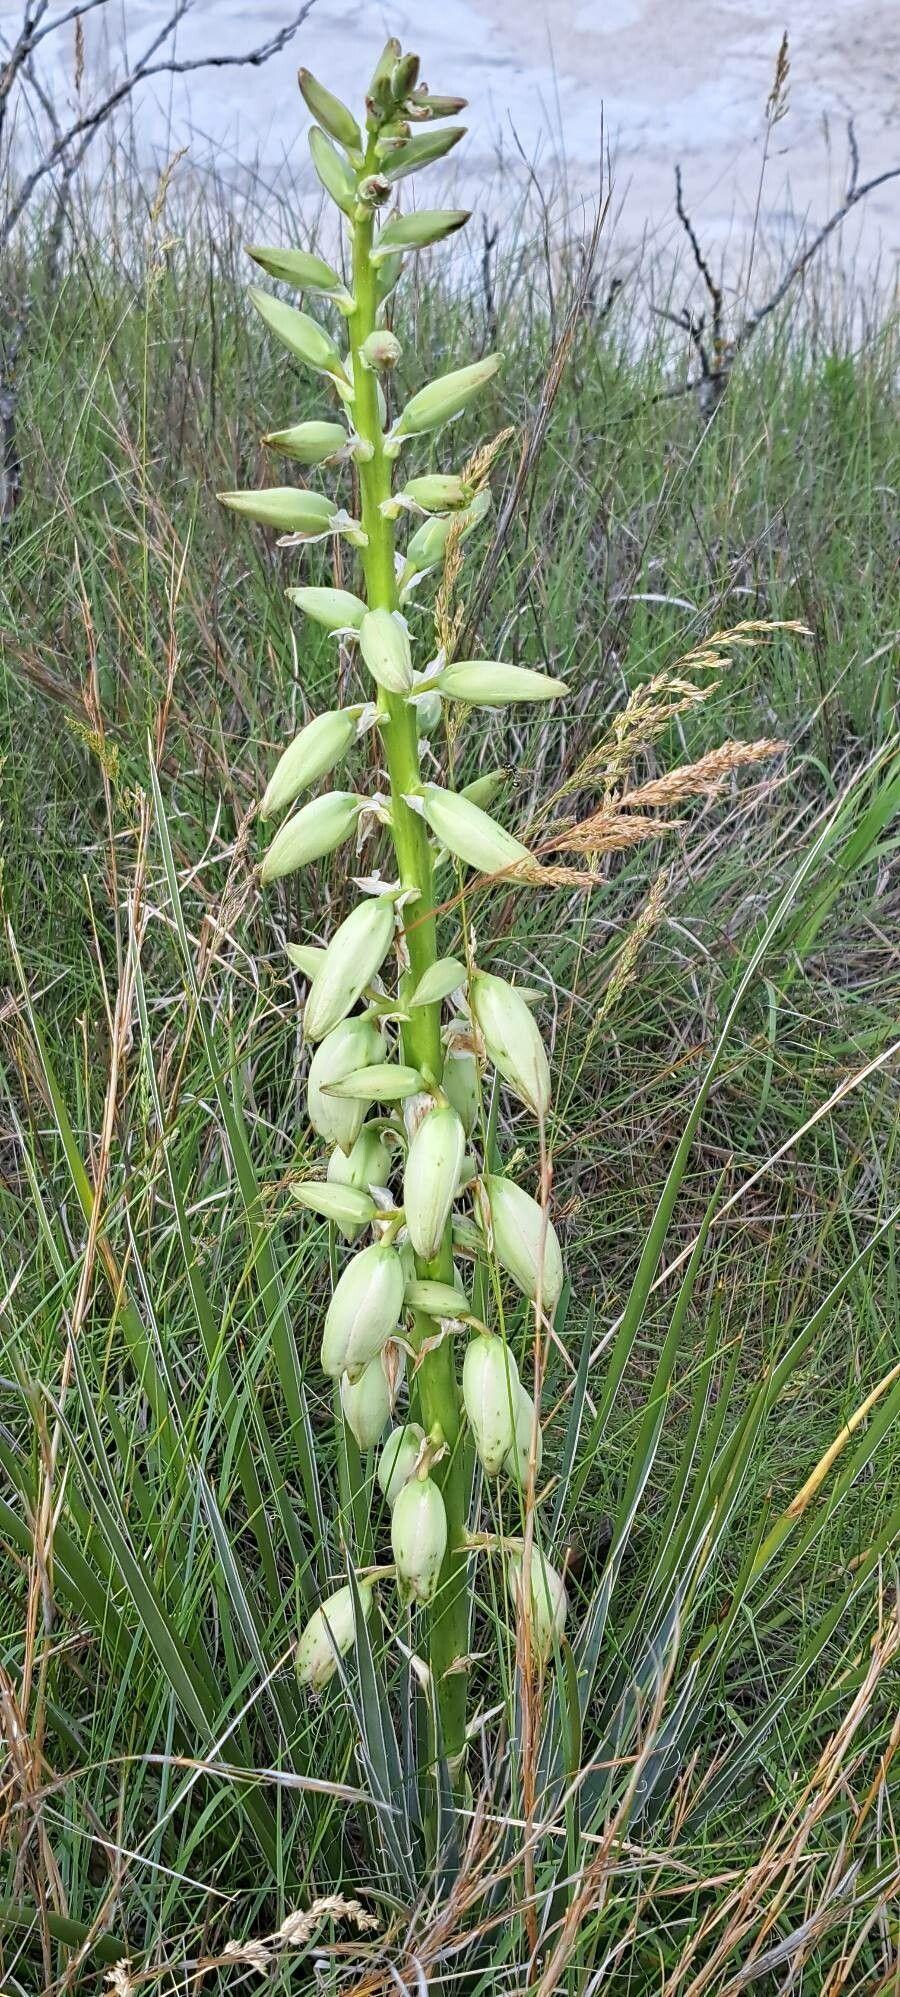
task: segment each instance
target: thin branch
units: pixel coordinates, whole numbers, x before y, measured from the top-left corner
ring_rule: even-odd
[[[853,167],[850,187],[843,203],[820,228],[810,243],[794,260],[770,299],[745,320],[734,341],[734,348],[736,352],[744,346],[766,317],[770,315],[782,301],[791,286],[817,254],[826,240],[843,222],[858,203],[880,186],[900,177],[900,165],[884,171],[861,185],[857,184],[858,156],[853,139]]]

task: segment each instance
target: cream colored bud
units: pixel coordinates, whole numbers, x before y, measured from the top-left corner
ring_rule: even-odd
[[[462,1381],[463,1401],[479,1458],[488,1476],[498,1476],[508,1451],[515,1444],[515,1412],[519,1387],[518,1369],[513,1354],[499,1337],[486,1333],[470,1339],[464,1359]]]
[[[337,1283],[326,1316],[323,1333],[321,1359],[323,1370],[333,1379],[346,1372],[354,1383],[396,1330],[403,1307],[404,1277],[402,1264],[395,1248],[385,1243],[376,1243],[359,1252],[348,1264]]]
[[[430,382],[413,396],[400,414],[393,433],[395,437],[432,432],[461,413],[480,390],[497,372],[501,363],[501,355],[494,353],[471,365],[448,373]]]
[[[465,984],[467,976],[466,966],[456,957],[447,957],[436,960],[425,972],[406,1003],[410,1010],[437,1003]]]
[[[447,1520],[443,1498],[437,1484],[429,1477],[415,1477],[401,1488],[394,1503],[391,1522],[391,1541],[401,1593],[426,1604],[432,1600],[436,1592],[447,1543]]]
[[[392,1398],[389,1382],[383,1361],[383,1354],[379,1354],[364,1369],[355,1382],[345,1373],[341,1378],[340,1393],[343,1415],[361,1451],[365,1452],[375,1447],[380,1440],[391,1412]]]
[[[490,1208],[494,1246],[499,1262],[527,1297],[536,1302],[539,1285],[544,1312],[552,1317],[561,1294],[564,1277],[562,1257],[556,1233],[537,1202],[511,1179],[498,1175],[486,1175],[483,1181]]]
[[[404,1177],[404,1203],[407,1228],[417,1254],[424,1260],[431,1261],[438,1253],[457,1189],[465,1146],[465,1132],[456,1111],[450,1105],[433,1109],[420,1125],[409,1146]]]
[[[298,587],[287,590],[287,597],[315,622],[331,632],[358,630],[366,613],[366,606],[363,600],[350,591],[321,587]]]
[[[433,474],[413,478],[406,483],[401,496],[426,512],[441,513],[457,510],[471,503],[473,495],[472,488],[457,475],[441,475]]]
[[[392,1509],[401,1490],[414,1475],[424,1439],[424,1431],[419,1424],[413,1422],[392,1430],[380,1453],[376,1474],[380,1487],[388,1505]]]
[[[264,489],[218,493],[219,501],[236,513],[277,531],[314,537],[329,532],[338,509],[333,501],[325,496],[302,488],[288,487],[274,487]]]
[[[413,678],[409,636],[402,618],[397,614],[382,608],[367,612],[361,623],[359,638],[362,657],[373,678],[390,693],[405,694],[412,688]]]
[[[394,903],[389,897],[380,895],[367,898],[357,906],[337,929],[328,946],[324,960],[310,988],[304,1014],[304,1033],[309,1040],[320,1040],[348,1013],[381,967],[394,936]]]
[[[299,869],[332,852],[353,833],[365,800],[353,793],[337,791],[323,794],[303,806],[278,829],[260,866],[260,880],[264,885]]]
[[[301,791],[328,773],[347,752],[356,739],[358,710],[351,708],[324,712],[307,723],[282,754],[270,779],[260,805],[261,817],[273,817],[294,801]]]
[[[413,1277],[406,1282],[404,1303],[406,1308],[426,1314],[436,1319],[459,1319],[464,1320],[472,1315],[471,1303],[461,1287],[435,1280]]]
[[[290,1192],[299,1204],[338,1224],[346,1234],[348,1227],[355,1233],[374,1219],[379,1211],[374,1201],[367,1192],[352,1186],[319,1181],[302,1181],[291,1183]]]
[[[545,1658],[556,1640],[562,1639],[568,1612],[568,1598],[562,1578],[537,1547],[532,1547],[530,1555],[530,1599],[527,1612],[533,1642],[540,1656]],[[515,1553],[508,1560],[507,1583],[511,1600],[518,1611],[522,1597],[524,1556]]]
[[[343,425],[322,421],[308,421],[279,430],[265,433],[262,440],[265,445],[306,466],[320,465],[348,451],[348,437]]]
[[[325,956],[325,949],[321,946],[290,943],[286,945],[286,953],[292,965],[301,972],[304,977],[310,980],[315,976]]]
[[[293,356],[317,372],[346,379],[343,357],[331,337],[313,318],[258,287],[250,286],[248,296],[269,329]]]
[[[412,699],[411,704],[415,712],[418,735],[426,737],[432,735],[440,724],[443,710],[440,695],[431,689]]]
[[[380,373],[392,370],[400,360],[403,350],[397,337],[387,328],[373,330],[359,348],[359,354],[364,366],[374,372]]]
[[[539,1030],[524,1000],[514,986],[496,976],[479,972],[471,979],[468,996],[472,1013],[482,1034],[489,1057],[511,1088],[543,1119],[550,1107],[551,1089],[549,1065]]]
[[[471,505],[460,514],[433,515],[422,523],[408,543],[405,562],[400,580],[402,588],[406,588],[414,576],[426,572],[442,561],[451,532],[459,532],[461,542],[466,539],[490,510],[491,500],[489,489],[483,488],[476,496]]]
[[[464,787],[461,794],[485,810],[489,809],[495,799],[505,787],[509,776],[509,771],[506,767],[487,771]]]
[[[338,1097],[370,1103],[376,1101],[400,1101],[424,1089],[424,1079],[419,1071],[405,1064],[391,1061],[384,1061],[355,1071],[331,1085],[331,1092]]]
[[[420,791],[423,813],[431,829],[444,846],[457,857],[483,874],[496,874],[529,857],[528,849],[469,799],[434,784],[425,784]]]
[[[437,684],[442,694],[469,704],[487,707],[500,707],[517,702],[541,702],[551,700],[569,691],[566,684],[539,671],[489,660],[470,660],[457,662],[444,668],[437,677]]]
[[[534,1402],[526,1388],[519,1382],[516,1398],[514,1423],[515,1431],[514,1440],[504,1458],[504,1469],[517,1482],[524,1487],[527,1477],[534,1417]],[[537,1426],[535,1476],[540,1474],[543,1458],[543,1440],[541,1428]]]
[[[344,1019],[324,1037],[312,1056],[307,1087],[307,1108],[309,1119],[317,1133],[324,1141],[350,1153],[359,1135],[365,1118],[364,1103],[341,1100],[326,1092],[328,1085],[361,1065],[377,1061],[384,1050],[384,1041],[380,1030],[370,1017]]]
[[[298,1643],[296,1654],[296,1668],[299,1681],[314,1690],[321,1690],[337,1671],[337,1657],[346,1655],[356,1642],[356,1630],[353,1596],[349,1586],[344,1586],[329,1597],[312,1615]],[[373,1582],[361,1581],[358,1588],[360,1607],[364,1620],[368,1622],[373,1600]]]
[[[390,1153],[379,1132],[371,1126],[364,1125],[348,1154],[337,1145],[328,1160],[327,1175],[328,1183],[353,1189],[362,1194],[368,1194],[373,1186],[381,1188],[387,1185],[390,1172]],[[358,1225],[338,1221],[341,1231],[348,1242],[352,1242],[361,1231]]]

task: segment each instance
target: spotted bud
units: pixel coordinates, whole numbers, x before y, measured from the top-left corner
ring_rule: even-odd
[[[343,1415],[361,1451],[365,1452],[375,1447],[380,1440],[391,1412],[392,1392],[381,1353],[368,1364],[355,1382],[345,1373],[341,1379],[340,1394]]]
[[[347,215],[352,214],[356,202],[357,190],[356,176],[346,159],[336,148],[320,126],[314,124],[309,131],[309,146],[314,169],[321,184],[335,204]]]
[[[344,1586],[329,1597],[312,1615],[298,1643],[296,1654],[296,1668],[299,1681],[314,1690],[321,1690],[335,1674],[339,1657],[347,1654],[356,1642],[356,1628],[353,1595],[349,1586]],[[358,1587],[359,1604],[364,1620],[368,1622],[373,1600],[373,1582],[364,1580]]]
[[[439,475],[435,474],[412,478],[407,482],[400,496],[427,513],[441,513],[457,510],[470,504],[473,496],[472,488],[457,475]]]
[[[267,851],[260,868],[260,879],[263,884],[276,880],[335,850],[355,829],[364,800],[355,793],[336,791],[323,794],[307,803],[280,827]]]
[[[469,704],[487,707],[500,707],[516,702],[538,702],[552,700],[568,691],[566,684],[541,672],[489,660],[459,661],[444,668],[437,677],[437,685],[441,693]]]
[[[364,899],[340,924],[327,948],[325,958],[310,988],[304,1014],[304,1033],[309,1040],[319,1040],[346,1016],[381,967],[394,936],[394,903],[387,895]]]
[[[457,857],[483,874],[497,874],[530,857],[527,848],[468,798],[433,784],[425,784],[420,792],[423,814],[430,828],[442,844]]]
[[[514,1441],[506,1453],[503,1466],[507,1473],[522,1486],[526,1484],[534,1417],[534,1402],[526,1388],[519,1382],[515,1403],[514,1428]],[[540,1474],[543,1457],[543,1437],[539,1424],[537,1430],[535,1472],[536,1476]]]
[[[343,1020],[324,1037],[311,1058],[307,1088],[307,1108],[309,1119],[317,1133],[326,1142],[350,1153],[359,1135],[365,1118],[365,1105],[359,1102],[344,1101],[326,1092],[329,1084],[365,1063],[377,1061],[385,1049],[381,1031],[370,1018],[357,1017]]]
[[[308,69],[301,67],[298,73],[298,83],[305,102],[313,117],[339,144],[351,150],[360,151],[363,146],[362,134],[355,118],[347,106],[316,79]]]
[[[533,1642],[541,1657],[546,1656],[556,1640],[562,1639],[568,1612],[568,1598],[563,1580],[537,1547],[532,1547],[530,1557],[530,1577],[529,1598],[526,1614]],[[511,1600],[518,1611],[523,1597],[523,1578],[524,1556],[515,1553],[508,1559],[507,1584]]]
[[[497,372],[501,363],[501,355],[494,353],[473,364],[438,377],[420,390],[408,401],[394,426],[393,437],[400,437],[433,432],[461,413],[480,390]]]
[[[482,1034],[490,1059],[513,1090],[541,1119],[546,1116],[550,1106],[551,1088],[549,1065],[539,1030],[523,998],[513,985],[495,976],[479,972],[472,978],[469,988],[469,1001],[472,1013]]]
[[[250,286],[248,296],[271,332],[291,354],[315,371],[346,380],[343,358],[331,337],[313,318],[258,287]]]
[[[328,1182],[338,1188],[342,1187],[368,1197],[373,1186],[386,1187],[390,1171],[390,1153],[379,1132],[371,1126],[364,1125],[349,1153],[336,1146],[329,1159],[327,1170]],[[345,1238],[349,1243],[359,1236],[360,1226],[349,1220],[337,1221]]]
[[[260,815],[266,819],[275,816],[294,800],[300,792],[328,773],[347,752],[356,738],[358,710],[350,708],[322,713],[305,725],[281,756],[270,779],[260,805]]]
[[[512,1179],[498,1175],[486,1175],[483,1182],[489,1203],[495,1251],[500,1263],[527,1297],[536,1302],[539,1285],[544,1310],[550,1317],[555,1310],[563,1285],[563,1264],[558,1239],[551,1223],[545,1217],[539,1204]]]
[[[513,1354],[500,1338],[488,1333],[470,1339],[464,1359],[462,1381],[463,1400],[478,1455],[486,1473],[491,1476],[499,1475],[507,1453],[515,1445],[515,1414],[519,1384],[518,1370]]]
[[[404,1278],[402,1263],[395,1248],[385,1243],[376,1243],[359,1252],[348,1264],[337,1283],[326,1316],[323,1334],[321,1358],[323,1370],[333,1379],[346,1372],[354,1383],[396,1330],[403,1306]]]
[[[341,1226],[344,1232],[349,1227],[356,1233],[376,1216],[378,1209],[374,1201],[367,1192],[350,1185],[317,1181],[293,1182],[290,1188],[292,1195],[298,1203]]]
[[[359,629],[366,612],[366,606],[362,599],[349,591],[324,587],[295,587],[287,591],[288,598],[311,619],[333,633]]]
[[[415,1422],[393,1429],[381,1451],[376,1472],[379,1484],[388,1506],[392,1509],[402,1488],[414,1476],[424,1438],[424,1429]]]
[[[233,511],[277,531],[313,537],[329,533],[338,508],[330,498],[301,487],[273,487],[263,489],[218,493],[219,501]]]
[[[404,1203],[407,1228],[416,1253],[424,1260],[431,1261],[438,1253],[457,1189],[465,1146],[465,1132],[455,1110],[449,1106],[431,1110],[419,1126],[409,1146],[404,1177]]]
[[[366,613],[360,626],[359,639],[363,660],[375,681],[387,691],[396,694],[405,694],[412,688],[413,676],[409,636],[404,622],[400,616],[380,607]]]
[[[306,466],[317,466],[346,451],[348,446],[347,432],[341,424],[324,421],[309,421],[265,434],[262,441],[265,445]]]
[[[391,1522],[391,1541],[401,1593],[425,1604],[432,1600],[436,1591],[447,1544],[447,1518],[442,1494],[433,1479],[416,1477],[402,1487],[394,1503]]]

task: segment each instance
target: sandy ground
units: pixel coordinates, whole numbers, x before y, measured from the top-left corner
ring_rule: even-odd
[[[854,118],[865,179],[900,162],[900,7],[895,0],[319,0],[292,49],[261,72],[211,72],[147,93],[139,114],[142,142],[161,153],[189,139],[192,160],[236,174],[238,160],[257,159],[264,182],[309,185],[302,110],[294,78],[300,58],[350,96],[358,94],[385,32],[420,50],[432,87],[468,93],[472,135],[457,155],[459,195],[495,217],[521,174],[520,144],[547,184],[558,180],[564,159],[569,204],[595,199],[600,187],[603,136],[613,151],[615,248],[624,261],[643,235],[663,254],[679,240],[673,205],[673,163],[681,160],[690,206],[716,254],[735,270],[747,246],[758,196],[766,104],[783,27],[789,30],[791,59],[787,112],[774,131],[759,212],[765,235],[790,241],[837,202],[846,180],[846,120]],[[198,0],[181,33],[181,54],[248,46],[284,23],[293,10],[291,0]],[[864,280],[877,269],[883,286],[900,250],[899,180],[875,193],[844,230],[839,254]],[[103,69],[100,19],[109,18],[114,46],[124,27],[133,53],[163,17],[163,0],[118,0],[87,22],[89,74]],[[59,54],[57,85],[65,88],[71,61],[70,28]],[[0,23],[11,1],[0,0]]]

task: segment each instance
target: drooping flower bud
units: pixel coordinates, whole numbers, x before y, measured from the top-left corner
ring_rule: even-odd
[[[345,1372],[341,1380],[340,1393],[343,1415],[354,1436],[360,1450],[365,1452],[375,1447],[382,1435],[391,1412],[392,1392],[383,1361],[383,1353],[368,1363],[355,1383]]]
[[[314,119],[341,145],[351,150],[360,151],[363,147],[363,140],[357,121],[347,106],[316,79],[308,69],[301,67],[298,73],[298,83],[304,99]]]
[[[364,366],[376,373],[390,371],[396,366],[402,355],[402,348],[398,339],[389,329],[381,328],[373,331],[362,344],[359,350],[359,354]]]
[[[267,274],[299,291],[311,290],[325,295],[343,291],[343,281],[337,271],[319,256],[297,249],[252,245],[247,245],[247,253]]]
[[[386,223],[371,251],[371,261],[376,264],[386,256],[420,250],[442,241],[465,225],[470,218],[470,211],[434,210],[419,210],[397,215]]]
[[[375,681],[389,692],[396,694],[405,694],[412,688],[413,672],[409,637],[404,620],[398,615],[380,607],[366,613],[360,627],[359,638],[361,654],[368,669]]]
[[[498,372],[502,356],[494,352],[479,361],[436,378],[410,398],[397,420],[392,433],[394,438],[433,432],[463,411],[478,392]]]
[[[539,1283],[544,1312],[552,1317],[561,1293],[564,1279],[562,1257],[557,1236],[550,1221],[546,1219],[539,1204],[512,1179],[498,1175],[486,1175],[483,1183],[489,1202],[495,1250],[500,1263],[527,1297],[536,1302]]]
[[[314,170],[321,184],[330,197],[345,214],[351,215],[356,201],[357,185],[355,174],[343,154],[338,151],[321,127],[314,125],[310,128],[308,139]]]
[[[277,339],[297,358],[316,371],[346,380],[343,359],[333,340],[315,319],[256,286],[250,286],[247,293],[258,312]]]
[[[391,1522],[391,1540],[400,1591],[425,1605],[432,1600],[436,1591],[447,1544],[447,1522],[444,1502],[439,1488],[432,1478],[414,1477],[401,1488],[394,1503]]]
[[[314,536],[328,533],[338,509],[333,501],[321,494],[297,487],[272,487],[263,489],[218,493],[219,501],[234,512],[280,532]]]
[[[520,1380],[516,1396],[514,1424],[515,1430],[513,1443],[506,1453],[503,1467],[516,1482],[524,1487],[527,1477],[534,1418],[534,1401]],[[541,1426],[537,1426],[535,1472],[536,1476],[540,1474],[543,1458],[543,1440]]]
[[[383,1494],[391,1510],[403,1486],[414,1476],[425,1433],[419,1424],[413,1422],[392,1430],[380,1453],[376,1474]]]
[[[337,1655],[346,1655],[353,1646],[356,1639],[356,1632],[353,1597],[349,1585],[345,1585],[322,1603],[309,1620],[297,1646],[296,1667],[299,1682],[320,1691],[334,1675],[337,1669]],[[361,1581],[358,1588],[360,1606],[364,1620],[368,1622],[373,1600],[373,1582]]]
[[[329,1183],[368,1194],[372,1186],[386,1187],[390,1171],[390,1153],[377,1129],[364,1124],[349,1154],[337,1146],[329,1158],[327,1176]],[[349,1243],[357,1238],[360,1231],[359,1225],[338,1221],[342,1234]]]
[[[550,1107],[551,1087],[549,1066],[541,1035],[523,998],[509,982],[490,974],[478,972],[472,979],[469,988],[469,1003],[491,1060],[516,1094],[530,1106],[537,1116],[544,1118]]]
[[[361,1131],[365,1116],[365,1104],[343,1100],[325,1092],[329,1084],[364,1064],[377,1061],[384,1051],[382,1032],[371,1018],[357,1017],[343,1020],[324,1037],[312,1057],[307,1084],[307,1112],[314,1129],[323,1140],[350,1153]]]
[[[338,1224],[346,1235],[349,1228],[354,1236],[378,1214],[378,1208],[370,1195],[363,1190],[349,1185],[310,1180],[292,1183],[290,1189],[293,1197],[303,1206]]]
[[[438,839],[457,857],[483,874],[496,874],[529,857],[528,848],[468,799],[434,784],[424,784],[419,792],[423,815]]]
[[[421,168],[442,158],[465,136],[466,128],[457,126],[438,130],[424,131],[413,135],[384,159],[383,170],[390,180],[394,182]]]
[[[366,613],[366,606],[363,600],[351,592],[334,588],[305,586],[290,588],[286,593],[289,599],[314,621],[332,633],[347,630],[358,630]]]
[[[264,885],[297,870],[335,850],[354,831],[365,800],[355,793],[335,791],[326,793],[303,806],[278,829],[261,863],[260,880]]]
[[[335,1379],[345,1372],[356,1382],[370,1361],[378,1355],[397,1327],[403,1306],[404,1276],[402,1264],[395,1248],[385,1243],[375,1243],[359,1252],[348,1264],[336,1285],[326,1316],[322,1342],[321,1361],[324,1372]]]
[[[347,752],[356,738],[359,709],[347,708],[325,712],[317,716],[304,726],[281,756],[269,781],[259,808],[262,818],[274,817],[295,799],[301,791],[328,773]]]
[[[519,701],[535,702],[551,700],[569,691],[566,684],[541,672],[490,660],[468,660],[456,662],[444,668],[437,677],[437,683],[442,694],[473,705],[488,707],[500,707]]]
[[[541,1658],[547,1655],[556,1639],[563,1636],[568,1610],[568,1599],[563,1579],[537,1547],[532,1547],[530,1557],[530,1600],[527,1612],[533,1642]],[[509,1557],[507,1575],[508,1590],[514,1606],[518,1609],[523,1593],[523,1555],[515,1554]]]
[[[433,1109],[420,1124],[409,1146],[404,1177],[404,1203],[407,1228],[417,1254],[424,1260],[431,1261],[438,1253],[457,1189],[465,1145],[465,1132],[456,1111],[449,1106]]]
[[[317,466],[342,453],[346,453],[348,446],[347,432],[341,424],[324,421],[308,421],[280,430],[265,433],[262,440],[265,445],[306,466]]]
[[[463,1400],[478,1455],[486,1473],[492,1477],[499,1474],[508,1451],[515,1444],[515,1413],[519,1383],[518,1371],[514,1355],[501,1339],[488,1332],[471,1339],[466,1349],[462,1379]]]
[[[367,899],[356,906],[335,932],[327,948],[325,958],[310,988],[304,1014],[304,1033],[309,1040],[320,1039],[350,1011],[380,968],[394,935],[394,905],[389,896],[378,895]]]

